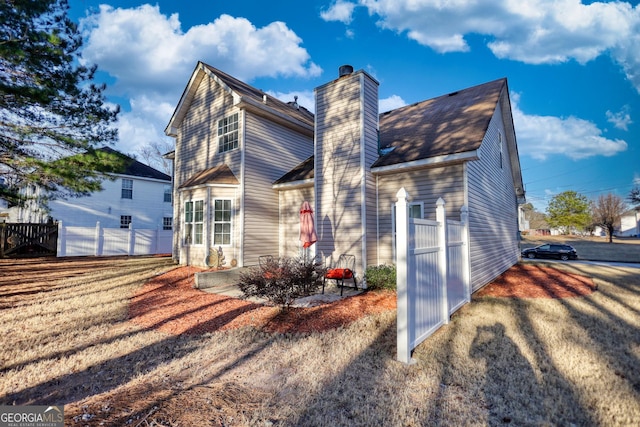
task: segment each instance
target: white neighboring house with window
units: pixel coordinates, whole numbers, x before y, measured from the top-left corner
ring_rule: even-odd
[[[130,224],[134,229],[171,229],[173,216],[171,194],[171,176],[161,172],[132,158],[119,153],[126,157],[128,165],[122,173],[114,175],[114,180],[104,180],[102,184],[103,190],[84,197],[70,198],[63,200],[56,200],[49,202],[49,210],[48,215],[37,215],[37,222],[45,222],[50,219],[62,222],[64,226],[77,227],[95,227],[98,221],[102,228],[128,228]],[[18,215],[18,222],[31,222],[35,219],[34,212],[23,208]],[[116,151],[104,146],[101,150],[110,151]]]

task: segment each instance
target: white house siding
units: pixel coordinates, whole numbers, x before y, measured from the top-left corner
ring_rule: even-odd
[[[113,181],[106,180],[102,182],[103,190],[84,197],[55,200],[49,203],[51,219],[62,221],[65,226],[90,227],[95,227],[98,220],[102,228],[120,228],[120,216],[131,216],[133,227],[137,229],[163,229],[163,217],[173,217],[172,204],[164,201],[164,190],[166,186],[170,186],[172,182],[123,175],[118,177]],[[133,199],[122,199],[122,182],[123,178],[133,180]]]
[[[295,257],[300,256],[300,250],[301,246],[300,239],[300,209],[303,201],[308,201],[315,213],[314,186],[305,187],[283,190],[279,191],[280,211],[280,241],[279,256]],[[273,252],[265,254],[275,255]]]
[[[278,191],[272,188],[274,182],[313,154],[313,140],[311,136],[305,136],[283,126],[279,125],[247,112],[245,116],[245,140],[244,205],[244,265],[253,265],[258,263],[258,256],[268,254],[277,255],[279,251],[279,208]]]
[[[471,285],[473,290],[477,290],[519,261],[518,238],[518,210],[502,117],[501,107],[497,107],[479,150],[479,160],[469,162],[467,171],[468,181],[469,228],[470,242]],[[499,134],[502,134],[502,165],[500,159],[500,149]]]
[[[460,163],[446,166],[429,168],[383,175],[378,175],[379,235],[379,256],[377,260],[369,260],[370,264],[390,264],[394,262],[392,211],[397,200],[396,193],[403,186],[411,197],[410,203],[421,203],[423,207],[424,218],[435,220],[436,204],[439,197],[445,199],[447,218],[460,220],[460,210],[464,203],[464,165]]]
[[[633,210],[627,212],[621,216],[620,220],[621,222],[620,231],[618,234],[619,237],[632,237],[640,235],[640,211]]]

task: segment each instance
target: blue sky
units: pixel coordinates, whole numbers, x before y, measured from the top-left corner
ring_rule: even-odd
[[[451,0],[416,0],[232,1],[200,0],[159,2],[70,0],[72,18],[80,23],[85,39],[83,59],[99,66],[99,78],[107,83],[109,100],[122,106],[119,122],[120,140],[116,148],[134,155],[141,146],[157,141],[173,142],[163,132],[197,62],[201,60],[288,102],[298,95],[298,102],[313,110],[313,89],[337,77],[338,68],[345,63],[367,71],[379,81],[380,112],[500,78],[508,79],[521,164],[528,201],[542,212],[553,195],[572,189],[590,198],[610,192],[626,198],[633,185],[640,185],[640,8],[637,1],[582,2],[575,0]]]

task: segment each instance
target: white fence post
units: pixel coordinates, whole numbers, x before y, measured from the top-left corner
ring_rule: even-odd
[[[128,226],[128,255],[130,256],[134,254],[135,244],[134,232],[133,228],[133,224],[131,221]]]
[[[96,224],[95,232],[94,239],[95,237],[94,244],[94,256],[99,256],[102,254],[101,235],[101,226],[100,221],[97,221]]]
[[[460,215],[464,230],[462,233],[463,247],[462,256],[463,260],[462,265],[463,270],[462,275],[464,283],[464,288],[466,303],[471,301],[470,271],[469,235],[469,215],[467,206],[462,206]]]
[[[438,271],[441,280],[442,300],[441,304],[442,318],[445,324],[449,323],[449,314],[447,288],[447,270],[448,266],[447,261],[448,254],[447,233],[447,227],[445,205],[445,201],[441,198],[439,198],[436,203],[436,220],[438,223],[438,244],[439,248],[438,255]]]
[[[409,313],[407,251],[408,253],[408,202],[409,196],[404,187],[397,192],[396,215],[396,241],[397,307],[397,359],[404,363],[409,363],[412,361],[411,356],[411,347],[409,331]]]
[[[62,221],[58,221],[58,234],[57,253],[56,257],[62,257],[66,256],[66,240],[65,229]]]

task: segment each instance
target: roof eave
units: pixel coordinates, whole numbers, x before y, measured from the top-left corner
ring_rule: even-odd
[[[191,100],[195,94],[195,92],[206,71],[203,63],[199,61],[196,66],[187,85],[184,90],[168,124],[165,129],[165,135],[172,137],[177,137],[177,132],[181,122],[185,115]]]
[[[377,175],[381,175],[410,170],[417,169],[435,167],[456,163],[471,161],[480,159],[477,149],[472,151],[436,156],[418,160],[382,166],[374,167],[371,168],[371,172]]]
[[[314,129],[312,124],[303,122],[269,107],[267,98],[266,102],[259,102],[251,98],[243,96],[239,98],[239,100],[235,105],[240,108],[244,108],[249,111],[253,112],[258,115],[265,116],[283,125],[294,129],[308,136],[313,136]]]
[[[276,190],[288,190],[293,189],[313,186],[315,181],[314,177],[309,179],[293,181],[284,183],[272,184],[272,188]]]

